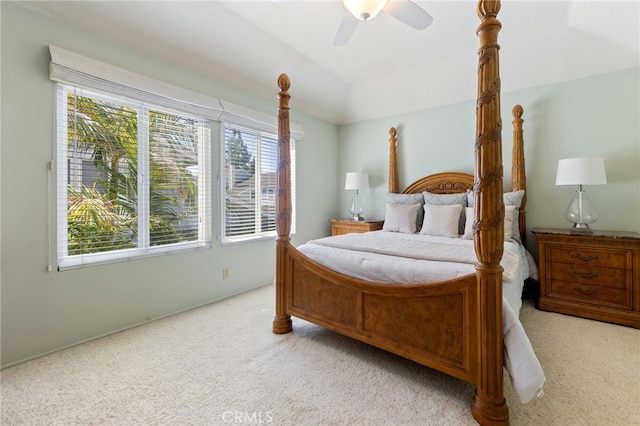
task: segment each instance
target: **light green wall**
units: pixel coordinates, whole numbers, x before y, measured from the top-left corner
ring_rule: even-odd
[[[1,364],[5,366],[63,347],[272,282],[274,273],[274,240],[221,247],[215,234],[212,249],[138,260],[63,272],[46,272],[46,264],[55,262],[55,204],[46,165],[54,156],[54,107],[55,85],[48,78],[48,45],[52,44],[156,79],[264,112],[277,114],[277,75],[273,75],[274,91],[273,99],[261,99],[234,88],[109,43],[65,26],[61,22],[36,15],[10,2],[1,2],[1,142],[1,219]],[[292,121],[302,124],[307,136],[297,145],[298,213],[298,231],[292,241],[299,242],[325,235],[328,231],[327,219],[334,216],[337,209],[335,190],[337,183],[337,127],[295,111],[295,80],[291,89]],[[219,145],[217,139],[212,149],[214,164],[218,164]],[[230,279],[222,281],[222,267],[230,267]],[[218,210],[213,208],[213,224],[219,224]],[[214,200],[219,192],[215,185]],[[270,324],[265,324],[265,332],[269,331]]]
[[[274,99],[261,99],[235,88],[95,38],[50,19],[37,16],[9,2],[0,2],[1,30],[1,234],[1,365],[5,366],[76,343],[271,282],[274,271],[274,241],[221,247],[216,239],[212,249],[63,272],[46,273],[46,265],[55,259],[55,213],[46,165],[54,154],[54,84],[48,79],[49,43],[150,77],[268,113],[275,112],[277,87],[274,74]],[[601,215],[594,228],[640,232],[640,72],[638,68],[574,81],[503,94],[505,182],[510,178],[511,107],[517,102],[524,106],[526,158],[528,173],[528,227],[567,227],[562,215],[575,189],[554,186],[557,159],[582,155],[604,155],[610,184],[586,188]],[[473,141],[475,133],[475,109],[472,101],[351,125],[335,126],[295,111],[296,87],[292,81],[292,120],[303,125],[307,135],[297,148],[297,196],[298,232],[292,239],[295,244],[328,234],[328,218],[346,215],[351,194],[343,189],[345,171],[368,171],[372,188],[365,192],[368,218],[384,218],[384,196],[387,190],[388,128],[395,125],[399,132],[400,184],[402,188],[423,175],[448,170],[473,171]],[[221,280],[222,267],[230,267],[230,280]],[[535,240],[529,237],[528,246],[535,253]],[[213,223],[219,223],[217,209],[213,209]],[[213,148],[214,161],[218,159],[218,145]]]
[[[604,156],[608,181],[607,185],[585,187],[599,214],[599,220],[592,225],[592,229],[640,231],[640,69],[636,68],[572,81],[503,94],[501,100],[503,123],[503,151],[505,186],[510,185],[511,171],[512,107],[519,102],[524,108],[524,131],[528,197],[527,206],[527,228],[540,227],[568,228],[570,224],[564,220],[564,212],[575,191],[574,187],[554,186],[558,159],[580,156]],[[346,212],[351,195],[341,188],[346,171],[365,171],[369,173],[372,189],[363,192],[367,206],[365,217],[384,218],[385,198],[387,188],[388,128],[395,125],[398,129],[398,157],[401,189],[423,175],[452,170],[474,173],[475,110],[473,101],[418,112],[343,126],[339,129],[340,149],[339,172],[342,180],[338,185],[340,212]],[[535,240],[532,236],[527,241],[529,249],[536,254]]]

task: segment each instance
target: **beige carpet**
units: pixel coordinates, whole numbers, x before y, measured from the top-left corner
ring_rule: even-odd
[[[2,425],[208,425],[243,424],[311,425],[475,425],[468,406],[474,391],[471,385],[294,318],[294,332],[286,335],[272,335],[273,287],[267,286],[223,301],[66,350],[4,370],[1,374]],[[522,406],[507,381],[505,388],[513,425],[640,425],[640,330],[539,311],[526,301],[520,316],[548,377],[544,397]]]

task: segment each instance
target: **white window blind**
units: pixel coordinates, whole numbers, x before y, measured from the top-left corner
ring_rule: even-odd
[[[277,114],[266,114],[162,82],[50,45],[50,79],[59,83],[57,99],[57,122],[58,266],[63,269],[193,248],[210,246],[211,221],[211,206],[210,121],[227,121],[246,128],[260,136],[269,135],[274,139],[277,132]],[[253,231],[269,233],[274,219],[267,204],[273,190],[268,177],[258,173],[258,197],[254,196],[255,210],[260,212]],[[100,218],[101,232],[111,233],[111,239],[78,226],[77,220],[85,219],[83,227],[98,226],[89,219],[93,215],[93,222]],[[305,136],[302,127],[294,122],[290,124],[292,142]],[[90,105],[95,116],[73,108]],[[103,217],[87,212],[88,207],[102,210]],[[171,215],[180,216],[180,220],[167,227]],[[86,126],[84,140],[78,139],[83,122]],[[269,160],[258,155],[258,161],[268,164]],[[89,137],[89,129],[97,133]],[[107,153],[107,148],[116,150]]]
[[[50,68],[50,78],[55,81],[82,87],[102,90],[112,94],[144,101],[157,106],[175,109],[216,121],[227,121],[268,133],[277,134],[277,111],[274,106],[274,114],[267,114],[199,93],[158,81],[142,75],[71,52],[50,44],[49,49],[51,57]],[[290,126],[291,137],[299,141],[305,135],[301,125],[291,121]],[[274,89],[274,102],[277,91]]]
[[[99,92],[60,84],[57,97],[58,125],[57,186],[58,202],[58,268],[64,269],[177,251],[211,246],[210,150],[211,132],[209,122],[204,119]]]
[[[223,243],[239,242],[261,238],[273,238],[276,234],[276,201],[277,189],[276,185],[277,155],[277,136],[242,127],[232,124],[223,125],[224,139],[222,158],[223,179],[221,192],[224,197],[222,209],[222,236]],[[291,139],[292,205],[293,209],[292,234],[295,230],[295,140]]]

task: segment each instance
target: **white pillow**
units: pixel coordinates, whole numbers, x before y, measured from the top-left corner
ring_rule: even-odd
[[[524,189],[512,192],[507,192],[503,194],[503,199],[505,207],[510,206],[515,206],[515,211],[512,222],[512,228],[510,232],[510,239],[516,242],[521,242],[519,224],[519,207],[520,209],[525,193]],[[475,206],[475,194],[473,191],[467,190],[467,198],[468,206],[473,207]]]
[[[418,211],[422,204],[398,204],[387,201],[386,206],[385,220],[383,226],[383,231],[407,233],[412,234],[416,232],[416,221]]]
[[[503,199],[505,206],[513,205],[518,208],[521,207],[521,204],[524,197],[525,191],[523,190],[512,192],[507,192],[503,193]],[[475,193],[468,189],[466,193],[467,197],[467,205],[471,207],[475,207]]]
[[[464,233],[462,237],[464,239],[469,239],[469,240],[473,239],[473,223],[475,219],[474,207],[465,207],[465,214],[466,220],[465,224]]]
[[[467,201],[467,194],[463,192],[459,193],[442,194],[425,191],[423,192],[424,200],[424,204],[449,205],[460,204],[464,207],[468,206]],[[464,233],[464,216],[461,214],[459,221],[458,235]]]
[[[514,231],[514,225],[515,215],[517,212],[517,207],[512,205],[510,206],[505,206],[504,227],[504,241],[514,241],[513,233]]]
[[[518,214],[518,209],[514,206],[505,206],[504,227],[504,241],[516,241],[513,237],[513,224],[516,214]],[[465,212],[466,219],[465,226],[465,231],[462,237],[464,239],[473,239],[473,223],[475,220],[475,216],[474,207],[466,207]]]
[[[420,204],[420,207],[417,212],[416,221],[416,230],[419,230],[422,225],[423,219],[423,211],[422,206],[424,203],[424,199],[423,194],[409,194],[391,193],[387,193],[386,202],[389,202],[397,204]]]
[[[424,218],[422,228],[420,232],[421,235],[429,235],[451,237],[458,237],[460,215],[463,207],[461,204],[446,205],[424,204]]]

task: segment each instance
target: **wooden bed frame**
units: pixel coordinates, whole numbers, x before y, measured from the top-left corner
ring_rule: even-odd
[[[497,38],[501,25],[497,17],[500,7],[500,1],[480,0],[476,9],[481,22],[477,30],[480,42],[478,73],[478,91],[476,112],[475,175],[459,173],[441,173],[420,179],[405,189],[402,193],[414,193],[426,190],[441,193],[462,192],[472,188],[476,196],[474,232],[474,244],[478,260],[475,274],[442,282],[419,284],[387,284],[370,282],[343,275],[320,265],[300,253],[290,242],[291,213],[289,99],[290,81],[285,74],[280,75],[277,185],[276,300],[273,333],[282,334],[292,330],[292,315],[438,370],[477,385],[471,404],[472,415],[482,425],[509,424],[509,414],[503,391],[502,270],[500,262],[503,253],[504,219],[499,63]],[[512,165],[512,190],[525,189],[524,156],[521,106],[513,108],[514,139]],[[390,132],[390,163],[389,192],[398,192],[396,153],[396,131],[392,128]],[[525,212],[523,200],[520,210],[520,232],[524,242]]]

